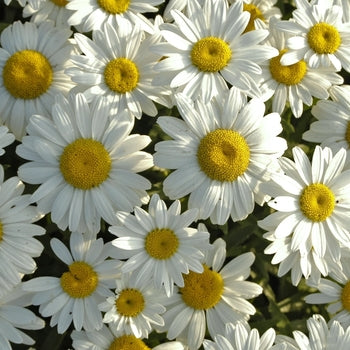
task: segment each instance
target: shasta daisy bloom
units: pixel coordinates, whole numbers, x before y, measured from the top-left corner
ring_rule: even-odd
[[[266,248],[266,253],[275,253],[276,262],[285,261],[284,274],[292,267],[293,284],[299,283],[301,275],[293,276],[299,267],[304,278],[318,279],[320,273],[327,276],[329,268],[328,260],[337,264],[340,258],[340,248],[343,244],[349,248],[350,242],[349,224],[350,220],[348,209],[350,204],[349,171],[343,171],[346,156],[346,152],[343,148],[333,156],[330,148],[323,148],[316,146],[311,163],[301,148],[293,147],[294,162],[286,158],[281,158],[280,163],[283,172],[272,175],[271,182],[263,185],[263,191],[275,198],[268,202],[269,206],[277,211],[258,222],[259,226],[269,231],[269,239],[274,241]]]
[[[204,255],[201,251],[209,248],[209,233],[188,227],[197,217],[198,213],[197,209],[188,210],[181,214],[181,203],[177,200],[167,209],[166,204],[156,195],[152,195],[149,205],[148,212],[138,207],[134,208],[134,215],[122,212],[117,215],[121,225],[111,226],[109,231],[119,237],[112,241],[112,245],[124,250],[124,256],[129,259],[123,264],[122,271],[127,272],[132,271],[137,275],[139,280],[146,282],[153,279],[156,287],[160,289],[164,288],[168,296],[173,295],[174,284],[183,287],[184,283],[183,274],[187,274],[191,270],[202,273],[203,269],[201,261]]]
[[[129,135],[133,127],[133,119],[127,111],[120,112],[117,119],[109,120],[109,105],[104,98],[96,98],[90,106],[82,94],[72,95],[67,99],[60,95],[52,109],[52,119],[37,115],[31,117],[27,130],[29,135],[23,138],[23,142],[17,148],[18,155],[30,161],[20,166],[18,171],[20,178],[29,183],[41,185],[34,191],[31,198],[33,202],[37,202],[40,209],[46,213],[51,212],[51,219],[64,231],[67,227],[72,231],[97,233],[99,231],[101,218],[111,224],[115,221],[115,212],[119,210],[131,212],[134,206],[147,203],[149,198],[146,190],[152,186],[149,181],[137,173],[153,166],[153,160],[151,155],[140,150],[150,143],[150,137],[136,134]]]
[[[277,158],[282,155],[287,146],[286,141],[277,136],[282,130],[279,114],[274,113],[264,116],[265,106],[261,100],[253,99],[248,103],[242,106],[242,100],[236,89],[232,89],[218,97],[212,103],[206,104],[198,100],[194,105],[191,100],[180,94],[176,95],[177,105],[180,113],[184,120],[170,117],[158,117],[158,123],[165,132],[175,140],[163,141],[156,144],[154,158],[157,166],[176,170],[167,176],[163,184],[165,194],[172,199],[179,198],[190,194],[188,204],[189,208],[199,208],[199,218],[205,219],[209,217],[213,223],[222,225],[231,217],[233,221],[244,220],[253,210],[255,201],[261,205],[266,198],[259,188],[262,181],[267,180]]]
[[[184,287],[178,289],[178,293],[174,294],[163,316],[165,323],[164,330],[167,330],[167,336],[170,340],[176,338],[185,339],[190,350],[198,349],[203,342],[207,327],[211,337],[221,333],[227,323],[234,323],[248,320],[249,316],[255,313],[255,307],[246,300],[254,297],[262,293],[262,288],[257,284],[246,280],[250,273],[250,268],[255,258],[252,252],[243,254],[233,259],[223,267],[226,256],[226,242],[219,238],[213,243],[212,248],[205,252],[205,257],[202,262],[205,270],[201,273],[191,271],[184,276]]]
[[[0,156],[4,154],[5,152],[4,148],[14,142],[15,138],[13,134],[9,132],[9,130],[6,126],[2,125],[0,127]]]
[[[92,35],[92,40],[82,34],[75,34],[74,38],[84,55],[76,55],[72,57],[73,67],[67,69],[66,73],[71,76],[72,80],[79,84],[79,91],[83,92],[89,102],[96,96],[105,96],[110,104],[113,115],[127,108],[135,116],[140,119],[143,112],[154,117],[158,113],[153,101],[171,107],[170,100],[170,90],[165,87],[152,85],[152,80],[156,73],[152,68],[161,57],[149,51],[149,46],[155,42],[156,37],[143,38],[144,34],[137,25],[132,27],[126,23],[121,27],[115,29],[110,24],[106,23],[102,30],[95,30]]]
[[[0,74],[2,78],[0,82],[0,113],[2,121],[8,126],[10,130],[19,140],[23,137],[29,118],[32,114],[49,114],[55,97],[59,93],[67,93],[74,85],[70,78],[64,73],[64,69],[69,65],[69,59],[74,47],[68,39],[72,33],[69,29],[57,28],[50,22],[44,22],[37,25],[29,22],[23,23],[17,21],[3,30],[0,39],[1,43],[0,54]]]
[[[260,63],[278,54],[277,49],[259,44],[268,34],[268,30],[257,30],[242,34],[249,21],[250,14],[244,11],[242,2],[235,3],[229,7],[226,1],[205,0],[203,7],[197,0],[191,2],[192,9],[189,18],[176,9],[171,12],[176,24],[166,23],[160,26],[161,32],[167,42],[156,45],[152,48],[166,58],[160,61],[155,67],[162,75],[154,79],[155,83],[169,84],[173,88],[178,88],[186,95],[194,99],[200,96],[205,102],[209,102],[213,96],[219,95],[226,90],[229,84],[239,89],[249,96],[260,96],[260,90],[252,75],[261,73]]]
[[[343,14],[342,7],[334,4],[333,1],[325,0],[312,1],[311,3],[306,0],[296,0],[297,9],[293,11],[293,20],[285,21],[281,21],[277,24],[277,28],[293,35],[287,42],[288,52],[283,55],[281,59],[282,65],[291,65],[296,63],[301,60],[305,60],[308,65],[312,68],[325,67],[332,67],[338,71],[342,68],[349,72],[350,70],[350,28],[348,23],[344,23],[342,18]]]
[[[102,315],[97,305],[114,294],[110,289],[115,287],[115,279],[120,276],[120,270],[121,262],[114,259],[107,259],[108,256],[109,244],[104,244],[102,238],[96,239],[91,235],[74,232],[70,237],[70,251],[60,240],[53,238],[50,242],[51,248],[59,259],[67,265],[68,269],[59,278],[51,276],[43,277],[37,277],[23,283],[23,288],[25,291],[35,293],[32,301],[33,305],[40,305],[39,310],[40,314],[44,317],[51,317],[50,324],[51,328],[57,325],[57,330],[60,334],[64,333],[73,322],[75,330],[96,330],[102,328]]]

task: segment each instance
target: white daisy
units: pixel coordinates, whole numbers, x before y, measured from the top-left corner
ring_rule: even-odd
[[[186,274],[191,270],[202,273],[203,269],[201,262],[204,254],[200,251],[209,248],[209,233],[188,227],[196,218],[199,212],[194,208],[181,214],[181,201],[174,201],[168,210],[165,203],[158,195],[152,195],[147,212],[136,206],[134,210],[135,215],[120,212],[117,216],[122,225],[118,226],[110,226],[109,231],[119,237],[111,242],[115,246],[124,250],[125,257],[129,258],[122,267],[123,272],[136,271],[139,280],[146,282],[153,279],[156,287],[160,289],[164,287],[167,295],[173,295],[174,283],[183,288],[184,282],[182,274]]]
[[[49,114],[55,97],[58,93],[67,93],[74,85],[70,78],[63,71],[68,66],[70,56],[75,47],[68,40],[72,32],[68,29],[56,28],[50,21],[37,24],[27,22],[23,24],[17,21],[2,31],[0,39],[2,48],[0,48],[0,74],[2,78],[0,84],[0,117],[19,141],[25,133],[25,128],[31,115],[36,113],[43,114]]]
[[[311,68],[326,67],[332,67],[338,71],[342,68],[349,72],[350,70],[350,28],[348,23],[344,23],[342,18],[343,14],[342,7],[334,4],[329,0],[321,0],[315,1],[300,0],[296,1],[297,9],[293,11],[293,20],[285,21],[281,21],[277,24],[277,28],[288,33],[293,34],[293,36],[287,40],[288,52],[282,56],[281,61],[282,65],[289,65],[294,64],[304,59]]]
[[[286,52],[290,52],[286,45],[286,41],[289,36],[276,28],[276,26],[280,21],[274,18],[269,22],[270,35],[266,43],[274,47],[279,50],[279,55],[261,64],[262,70],[262,74],[256,78],[261,80],[261,85],[262,97],[265,102],[272,97],[272,111],[282,114],[285,108],[287,101],[294,116],[298,118],[302,115],[304,108],[303,104],[310,106],[313,104],[313,97],[320,99],[327,99],[329,96],[328,89],[334,84],[343,84],[343,79],[340,75],[336,74],[332,68],[321,68],[313,69],[307,66],[306,62],[302,59],[295,63],[290,65],[282,65],[280,60]]]
[[[39,7],[42,0],[17,0],[18,4],[23,7],[28,3],[34,8],[38,8]],[[8,5],[10,4],[12,0],[4,0],[4,2],[7,6]]]
[[[344,148],[333,156],[330,149],[316,146],[311,163],[301,148],[293,147],[294,162],[286,158],[280,158],[280,164],[283,172],[272,175],[271,182],[263,185],[263,191],[275,198],[268,202],[269,206],[277,211],[258,222],[259,226],[266,230],[270,231],[266,237],[273,242],[264,251],[268,254],[275,254],[273,263],[284,262],[278,274],[282,275],[292,269],[292,281],[295,285],[299,282],[302,275],[306,278],[311,278],[316,281],[321,275],[327,275],[329,270],[329,261],[338,264],[340,257],[340,245],[350,246],[350,218],[348,210],[350,204],[349,171],[343,171],[346,155]]]
[[[40,115],[32,116],[27,129],[29,135],[23,138],[23,142],[17,148],[18,155],[30,161],[19,167],[18,173],[21,179],[32,184],[40,184],[31,197],[32,201],[38,203],[38,207],[46,213],[51,212],[51,219],[64,231],[68,226],[71,231],[98,233],[101,219],[111,224],[115,221],[115,212],[119,210],[131,212],[134,206],[148,202],[149,197],[146,190],[152,186],[149,181],[136,173],[149,168],[153,165],[152,155],[140,150],[150,143],[150,137],[136,134],[129,135],[133,127],[133,119],[126,110],[118,114],[118,118],[109,119],[109,104],[102,98],[96,98],[90,106],[82,94],[72,95],[67,99],[59,95],[52,109],[52,120]]]
[[[226,243],[220,238],[213,243],[212,249],[207,251],[203,260],[204,271],[200,273],[191,271],[184,276],[184,288],[179,288],[178,293],[174,294],[166,312],[163,316],[165,323],[164,330],[167,330],[167,336],[170,340],[176,338],[185,339],[190,350],[198,349],[203,342],[207,327],[211,337],[221,333],[224,329],[226,323],[235,323],[239,321],[245,321],[256,311],[253,305],[246,300],[254,297],[262,293],[262,288],[257,284],[246,280],[250,273],[250,268],[255,258],[252,252],[243,254],[233,259],[223,267],[226,256]]]
[[[9,145],[13,143],[15,139],[14,135],[11,133],[9,131],[7,127],[3,125],[1,125],[0,128],[0,156],[4,154],[5,152],[4,148]]]
[[[75,67],[67,69],[66,73],[71,76],[72,80],[79,84],[79,91],[82,91],[90,102],[95,95],[102,95],[107,98],[111,106],[111,113],[114,114],[127,109],[140,120],[143,112],[154,117],[159,112],[152,101],[171,107],[169,95],[171,90],[165,87],[152,85],[152,80],[156,73],[153,68],[157,61],[161,59],[159,55],[152,53],[148,47],[155,42],[156,37],[143,38],[144,34],[137,25],[132,27],[126,24],[115,29],[110,24],[106,24],[102,30],[93,31],[92,40],[82,34],[75,34],[74,38],[84,55],[71,57]]]
[[[154,67],[163,75],[155,78],[154,82],[169,85],[174,88],[179,87],[185,94],[194,99],[200,95],[205,102],[209,102],[212,97],[220,94],[227,89],[228,84],[238,88],[249,96],[260,96],[260,91],[258,85],[252,75],[261,73],[260,63],[278,54],[277,49],[259,44],[268,34],[268,30],[257,30],[243,34],[250,17],[249,12],[243,12],[243,2],[237,2],[229,7],[227,1],[206,0],[203,6],[196,0],[191,2],[192,9],[189,18],[176,9],[171,12],[175,20],[175,24],[166,23],[160,26],[162,34],[167,42],[155,45],[152,49],[166,57]]]
[[[282,131],[279,114],[274,113],[264,116],[265,106],[261,100],[253,99],[242,107],[243,103],[236,89],[232,89],[218,97],[211,103],[206,105],[199,100],[193,104],[191,100],[179,93],[176,97],[178,109],[184,121],[171,117],[158,117],[158,123],[165,132],[175,140],[163,141],[156,144],[154,157],[156,165],[164,168],[177,169],[165,178],[163,185],[165,194],[172,199],[180,198],[190,193],[188,204],[189,208],[199,208],[199,218],[210,218],[212,222],[222,225],[231,217],[234,221],[243,220],[254,210],[254,200],[261,205],[267,197],[259,189],[261,181],[266,181],[277,157],[281,156],[287,147],[286,140],[276,136]]]
[[[0,298],[0,344],[1,350],[12,350],[12,347],[10,343],[30,345],[34,345],[34,340],[19,329],[32,330],[37,330],[43,328],[46,323],[31,311],[25,308],[30,305],[31,295],[23,291],[21,283],[7,291],[7,293]]]
[[[115,287],[115,279],[120,276],[120,270],[121,262],[114,259],[107,259],[110,247],[108,244],[104,244],[102,238],[95,239],[90,235],[73,232],[70,237],[70,252],[62,242],[55,238],[50,241],[51,248],[59,259],[63,261],[68,267],[68,271],[64,272],[60,278],[50,276],[46,277],[37,277],[23,283],[23,290],[35,293],[32,302],[35,305],[40,305],[39,310],[40,314],[44,317],[51,317],[50,326],[53,327],[57,324],[57,330],[60,334],[65,332],[73,321],[75,330],[96,330],[102,328],[102,315],[97,305],[114,294],[110,289]]]
[[[334,4],[338,5],[342,7],[343,15],[343,21],[346,22],[350,22],[350,2],[347,0],[334,0]]]
[[[0,297],[6,293],[21,281],[23,274],[31,274],[36,270],[37,266],[33,258],[40,256],[44,247],[34,236],[45,235],[45,229],[32,223],[38,220],[43,216],[34,206],[30,206],[30,195],[27,194],[23,195],[24,185],[18,177],[12,177],[4,181],[4,172],[2,166],[0,166],[0,263]]]

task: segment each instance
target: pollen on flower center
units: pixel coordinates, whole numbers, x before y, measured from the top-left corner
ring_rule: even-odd
[[[341,299],[343,307],[343,308],[349,312],[350,312],[350,282],[349,280],[343,288],[341,295]]]
[[[66,0],[51,0],[51,2],[52,2],[57,6],[61,7],[65,7],[68,3],[68,1]]]
[[[151,350],[142,340],[137,338],[133,335],[124,335],[119,337],[114,339],[114,340],[109,347],[108,350]]]
[[[74,261],[69,267],[69,271],[63,273],[60,279],[61,286],[64,291],[73,298],[84,298],[92,294],[95,290],[98,284],[98,275],[91,266],[83,261]]]
[[[130,2],[130,0],[97,0],[99,6],[106,12],[110,14],[119,14],[124,13],[128,9]]]
[[[184,282],[184,287],[179,289],[183,300],[187,305],[195,309],[200,310],[208,309],[214,307],[220,300],[223,292],[224,284],[222,277],[218,272],[211,270],[208,266],[204,264],[204,270],[202,273],[198,273],[191,271],[187,274],[183,274]]]
[[[148,233],[145,240],[145,249],[148,254],[152,257],[156,259],[162,260],[170,258],[177,250],[179,246],[179,241],[177,237],[173,231],[169,229],[163,228],[165,229],[156,229]]]
[[[323,221],[332,214],[335,206],[335,197],[333,193],[326,185],[319,183],[315,183],[305,187],[300,197],[300,208],[304,215],[312,221],[317,222]]]
[[[316,24],[312,27],[310,29],[308,33],[307,38],[309,45],[316,53],[321,54],[330,54],[334,53],[338,49],[341,44],[341,37],[337,29],[333,26],[327,23],[322,22]]]
[[[139,80],[139,72],[137,67],[134,62],[126,58],[116,58],[108,63],[104,71],[104,75],[105,81],[108,87],[113,91],[120,93],[124,93],[132,91],[136,87]]]
[[[107,179],[111,168],[111,159],[108,152],[100,142],[92,139],[88,139],[80,138],[65,147],[60,158],[60,170],[65,180],[74,187],[85,190],[98,186]]]
[[[345,140],[347,141],[349,149],[350,147],[350,122],[348,122],[345,134]]]
[[[209,133],[204,137],[200,141],[197,152],[197,159],[201,169],[209,178],[223,182],[228,181],[232,182],[245,172],[248,167],[250,160],[250,149],[245,139],[238,132],[227,129],[217,129]]]
[[[255,5],[253,4],[249,4],[243,3],[243,11],[246,11],[250,13],[250,19],[244,32],[244,33],[250,31],[255,30],[255,26],[254,21],[257,19],[261,19],[259,20],[265,21],[265,19],[262,13],[259,8]]]
[[[215,37],[207,37],[201,39],[194,44],[191,51],[191,58],[192,62],[199,70],[207,72],[216,72],[221,70],[227,65],[231,58],[232,54],[231,50],[229,46],[226,42],[219,38]]]
[[[283,50],[281,50],[279,55],[275,57],[270,60],[269,68],[273,79],[280,83],[287,85],[295,85],[301,82],[305,75],[307,71],[307,66],[306,61],[302,60],[294,64],[286,66],[281,65],[280,60],[283,54],[287,52],[287,48]]]
[[[2,76],[4,85],[7,90],[13,97],[23,99],[36,99],[48,90],[52,82],[53,71],[50,63],[46,57],[39,52],[32,50],[23,50],[15,53],[7,60],[3,69]]]
[[[142,312],[145,306],[145,301],[143,296],[141,292],[136,289],[128,288],[121,291],[115,301],[115,305],[118,313],[126,317],[134,317],[138,315],[138,314]]]

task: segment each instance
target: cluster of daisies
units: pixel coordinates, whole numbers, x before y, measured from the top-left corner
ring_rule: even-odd
[[[0,34],[0,156],[10,144],[15,154],[7,154],[7,160],[20,163],[14,177],[11,164],[0,164],[0,349],[9,350],[16,344],[34,345],[35,341],[24,330],[39,330],[48,324],[60,334],[69,333],[73,350],[249,350],[348,350],[350,345],[350,87],[343,79],[350,73],[350,1],[344,0],[170,0],[18,0],[24,20],[10,23]],[[260,333],[248,323],[256,311],[253,299],[264,293],[263,286],[253,281],[255,253],[270,255],[278,277],[288,276],[295,287],[304,282],[313,292],[301,301],[312,305],[325,303],[329,318],[316,314],[304,321],[308,334],[296,329],[289,336],[280,334],[272,327]],[[253,219],[255,228],[267,243],[262,253],[250,246],[245,253],[227,254],[236,247],[228,235],[213,235],[210,230]],[[306,112],[312,114],[312,122],[303,133],[301,143],[287,144],[284,127],[289,110],[291,119],[302,120]],[[52,252],[53,268],[44,276],[37,262],[44,250]],[[257,219],[254,215],[256,205],[269,208],[267,216]],[[137,132],[151,120],[153,132],[146,135]],[[281,11],[287,2],[293,10],[289,19]],[[46,231],[47,223],[55,227],[55,235]],[[155,183],[153,173],[162,179]]]

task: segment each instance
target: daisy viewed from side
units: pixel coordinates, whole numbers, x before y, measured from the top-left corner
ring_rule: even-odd
[[[155,145],[154,161],[157,166],[176,170],[166,177],[163,183],[164,193],[172,199],[180,198],[189,194],[188,207],[199,209],[199,218],[205,219],[209,217],[212,222],[221,225],[225,224],[229,217],[236,221],[245,219],[253,210],[255,201],[261,205],[266,198],[259,188],[262,181],[266,181],[269,177],[269,173],[275,166],[276,159],[282,155],[287,146],[286,141],[277,136],[282,130],[279,114],[275,113],[264,116],[265,106],[261,100],[253,99],[248,103],[243,105],[239,92],[235,89],[230,89],[227,93],[219,96],[211,104],[205,104],[199,100],[194,103],[181,93],[176,95],[177,106],[183,120],[172,117],[158,117],[158,123],[164,131],[175,140],[161,141]]]
[[[99,231],[101,218],[111,224],[115,222],[115,213],[119,210],[131,212],[134,206],[148,202],[149,197],[146,190],[152,186],[149,181],[137,173],[153,166],[152,155],[139,150],[150,144],[151,139],[147,136],[135,134],[129,135],[133,127],[133,119],[127,111],[120,112],[117,118],[110,120],[109,104],[103,97],[97,98],[90,105],[80,92],[76,95],[71,94],[67,99],[59,95],[52,109],[52,120],[47,117],[36,115],[32,117],[27,129],[29,135],[23,138],[23,142],[17,148],[18,155],[30,161],[20,166],[18,171],[20,178],[29,183],[41,185],[32,194],[31,200],[38,203],[38,207],[46,213],[51,212],[51,219],[64,231],[67,227],[72,231],[97,233]]]
[[[32,302],[35,305],[40,305],[39,310],[40,314],[44,317],[51,317],[50,324],[51,328],[57,325],[57,332],[61,334],[66,331],[73,321],[75,330],[85,329],[90,331],[101,329],[103,324],[102,321],[102,315],[98,307],[99,304],[109,297],[113,295],[111,289],[115,287],[115,281],[120,275],[120,270],[121,262],[114,259],[107,259],[108,255],[109,245],[103,243],[102,238],[96,239],[91,235],[73,232],[70,237],[70,251],[60,240],[53,238],[50,242],[51,248],[59,259],[68,266],[68,270],[62,274],[60,278],[51,276],[43,277],[37,277],[23,283],[23,288],[25,291],[35,293]]]
[[[29,118],[32,114],[49,114],[56,95],[60,93],[66,94],[74,85],[70,78],[64,73],[64,69],[69,65],[70,56],[74,50],[72,43],[68,40],[71,34],[71,30],[64,28],[56,28],[50,21],[37,24],[27,22],[23,24],[17,21],[3,30],[0,39],[1,44],[0,53],[0,74],[2,78],[0,82],[0,117],[19,141],[23,137]]]

